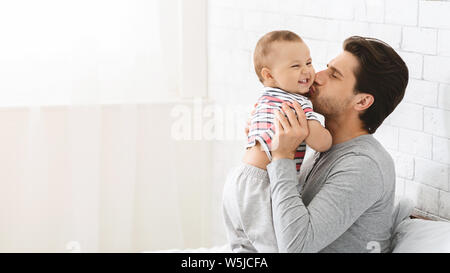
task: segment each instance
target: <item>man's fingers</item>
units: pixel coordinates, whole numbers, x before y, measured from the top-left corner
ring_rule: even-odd
[[[306,126],[307,128],[307,123],[306,116],[303,109],[300,104],[296,101],[294,101],[293,105],[295,110],[297,114],[297,119],[300,125],[300,127],[304,128]]]
[[[275,112],[275,116],[274,123],[276,132],[274,133],[279,134],[277,133],[283,131],[283,128],[280,122],[278,116],[279,116],[279,112],[277,109]]]
[[[277,118],[279,122],[283,129],[283,131],[286,131],[290,129],[290,125],[284,114],[282,114],[282,112],[278,110],[274,112],[276,112],[276,120]]]
[[[298,128],[299,126],[295,113],[287,104],[283,103],[283,110],[286,114],[288,118],[289,123],[292,127],[294,129]],[[295,110],[295,107],[294,108]]]

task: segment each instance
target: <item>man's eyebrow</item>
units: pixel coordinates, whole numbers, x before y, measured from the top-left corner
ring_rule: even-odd
[[[331,65],[327,64],[327,67],[333,70],[333,72],[339,73],[338,74],[342,77],[344,77],[344,75],[335,67]]]

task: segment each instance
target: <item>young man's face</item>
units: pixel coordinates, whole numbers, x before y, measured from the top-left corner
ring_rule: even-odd
[[[310,93],[310,98],[313,103],[314,111],[320,113],[326,117],[336,117],[352,109],[352,101],[355,96],[354,92],[355,82],[356,84],[355,72],[358,65],[358,60],[351,53],[344,51],[329,63],[327,69],[319,72],[316,75],[314,83]]]

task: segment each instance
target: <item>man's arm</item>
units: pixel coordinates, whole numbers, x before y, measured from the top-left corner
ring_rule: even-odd
[[[306,143],[309,147],[318,152],[324,152],[328,150],[332,145],[332,137],[329,131],[321,125],[319,121],[315,120],[308,120],[309,135],[305,140]]]
[[[297,181],[295,165],[294,161],[289,159],[277,159],[267,166],[270,179],[272,199],[273,219],[278,245],[280,252],[317,252],[329,245],[342,235],[359,217],[379,199],[383,191],[383,186],[380,172],[375,162],[367,157],[354,155],[341,158],[333,168],[326,182],[306,208],[296,187]],[[313,180],[307,183],[314,183]]]

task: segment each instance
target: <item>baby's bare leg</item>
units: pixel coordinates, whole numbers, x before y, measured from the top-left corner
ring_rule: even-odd
[[[262,148],[259,142],[258,141],[257,145],[247,149],[244,155],[243,162],[246,164],[251,165],[258,168],[266,170],[266,166],[270,163],[270,161],[267,155],[263,149]]]

